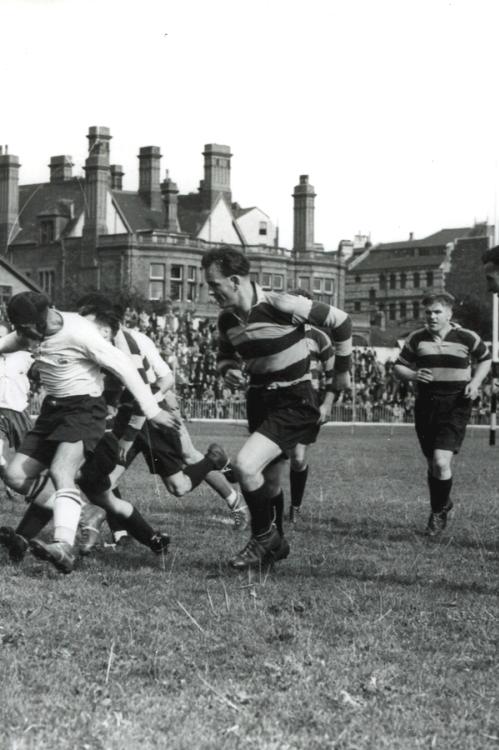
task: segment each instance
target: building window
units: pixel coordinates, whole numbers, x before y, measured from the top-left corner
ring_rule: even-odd
[[[334,292],[334,280],[330,278],[330,279],[326,278],[325,280],[324,278],[324,292],[329,295],[332,295]]]
[[[46,244],[54,241],[55,237],[55,228],[53,220],[40,220],[40,244]]]
[[[250,272],[250,281],[257,284],[259,283],[259,274],[256,272]]]
[[[414,288],[419,288],[420,286],[420,273],[418,272],[414,272],[413,279],[413,284]]]
[[[390,289],[396,289],[396,275],[394,274],[390,274],[389,281]]]
[[[187,299],[190,301],[195,301],[197,298],[197,266],[188,266],[187,283]]]
[[[426,276],[426,283],[428,287],[432,287],[434,283],[434,276],[433,271],[427,271]]]
[[[310,277],[299,277],[298,282],[298,286],[303,289],[307,291],[310,291]]]
[[[262,273],[262,288],[265,290],[270,290],[272,287],[272,275],[269,273]]]
[[[12,286],[6,285],[0,285],[0,303],[6,304],[8,302],[12,295]]]
[[[376,290],[373,288],[372,287],[369,291],[369,301],[371,304],[375,304],[376,300]]]
[[[392,320],[396,320],[396,304],[394,303],[390,303],[389,308],[389,319]]]
[[[260,221],[259,224],[259,236],[267,236],[267,222],[263,221]]]
[[[413,308],[413,319],[418,320],[420,316],[420,306],[419,301],[414,301],[412,306]]]
[[[407,305],[405,301],[401,301],[400,304],[400,317],[401,319],[405,319],[407,315]]]
[[[386,278],[385,274],[381,273],[379,277],[379,282],[380,290],[385,291],[386,289]]]
[[[359,301],[355,301],[354,304],[354,311],[356,312],[360,312],[361,310],[361,302]]]
[[[149,284],[149,300],[161,300],[165,298],[165,265],[162,264],[150,263]]]
[[[179,265],[172,265],[170,271],[170,296],[172,300],[177,301],[183,301],[183,266]]]
[[[323,280],[322,278],[314,277],[313,282],[313,290],[314,294],[321,294],[322,290],[322,286]]]
[[[55,270],[39,270],[39,285],[43,291],[47,296],[52,297],[54,291],[55,281]]]
[[[401,289],[405,289],[406,287],[406,283],[407,277],[405,272],[402,272],[400,276],[400,287]]]
[[[361,282],[361,277],[360,275],[356,275],[354,279],[354,280],[356,284],[360,284]]]
[[[274,274],[273,277],[273,289],[277,291],[283,291],[284,289],[284,276],[280,274]]]

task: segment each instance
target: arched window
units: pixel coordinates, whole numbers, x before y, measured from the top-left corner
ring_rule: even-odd
[[[379,286],[382,291],[386,290],[386,278],[385,274],[381,273],[379,277]]]
[[[420,286],[420,273],[418,272],[414,272],[413,279],[413,284],[414,288],[419,288]]]
[[[405,289],[406,288],[406,284],[407,276],[405,272],[402,272],[400,276],[400,287],[401,289]]]
[[[434,276],[433,271],[427,271],[426,276],[426,283],[428,287],[432,287],[434,283]]]
[[[395,289],[396,287],[396,274],[391,273],[389,278],[390,288],[391,289]]]

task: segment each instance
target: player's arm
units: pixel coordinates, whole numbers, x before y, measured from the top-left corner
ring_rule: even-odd
[[[97,331],[87,328],[85,332],[85,344],[87,355],[102,367],[108,370],[120,379],[138,403],[143,414],[146,418],[159,426],[173,427],[178,430],[180,424],[178,418],[160,409],[149,386],[144,382],[128,357],[107,341],[97,332]]]
[[[242,361],[240,357],[237,353],[227,335],[226,330],[228,322],[222,315],[219,321],[219,335],[217,357],[217,370],[223,377],[228,386],[234,388],[239,388],[245,385],[246,380],[242,370]]]
[[[20,350],[25,350],[29,349],[29,343],[27,339],[19,335],[14,331],[0,338],[0,354],[16,352]]]
[[[325,395],[320,408],[321,415],[320,420],[321,424],[325,423],[331,418],[332,408],[335,397],[335,391],[339,391],[343,389],[335,387],[335,372],[334,370],[335,356],[331,341],[325,332],[315,329],[318,334],[318,357],[324,374],[325,386]]]
[[[413,339],[411,334],[404,344],[403,348],[394,365],[394,375],[399,379],[408,382],[412,382],[429,383],[433,381],[433,374],[430,369],[418,367],[416,351],[413,346]]]
[[[478,361],[472,378],[465,388],[465,396],[474,400],[477,398],[479,390],[484,380],[490,372],[492,361],[491,355],[486,344],[477,336],[476,344],[473,348],[472,355]]]
[[[304,315],[306,320],[314,325],[328,329],[328,334],[331,340],[335,344],[334,385],[337,391],[351,388],[350,375],[352,355],[352,322],[350,316],[344,311],[328,304],[311,300],[299,296],[293,298],[298,301],[292,316],[299,321]]]

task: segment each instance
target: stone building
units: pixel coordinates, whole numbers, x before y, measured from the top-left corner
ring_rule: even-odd
[[[204,151],[204,174],[197,192],[182,195],[167,170],[161,181],[161,153],[157,145],[139,148],[139,190],[131,191],[123,189],[124,172],[120,165],[111,163],[111,133],[107,127],[89,127],[85,177],[74,176],[71,156],[65,155],[51,156],[49,182],[27,185],[19,185],[20,162],[17,156],[0,152],[0,246],[3,256],[50,295],[59,306],[70,306],[82,292],[95,289],[151,301],[170,299],[180,308],[195,309],[200,314],[216,314],[201,273],[201,258],[206,249],[220,244],[234,246],[244,251],[250,258],[253,276],[265,289],[284,290],[299,286],[308,288],[321,300],[343,306],[346,264],[339,253],[329,252],[314,242],[314,207],[315,191],[304,174],[294,190],[294,240],[292,250],[279,246],[277,229],[264,211],[257,207],[244,208],[233,201],[230,176],[232,155],[228,145],[206,144]]]
[[[411,235],[407,241],[380,244],[355,251],[349,262],[346,283],[346,310],[354,316],[366,317],[372,327],[402,334],[422,321],[421,300],[425,291],[446,290],[454,294],[462,294],[471,284],[472,269],[476,271],[473,284],[477,289],[484,286],[480,266],[480,254],[488,245],[493,228],[483,224],[478,224],[473,227],[443,229],[423,239],[416,239]]]

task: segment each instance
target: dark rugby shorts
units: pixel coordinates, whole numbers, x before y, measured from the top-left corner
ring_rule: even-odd
[[[138,454],[142,454],[151,473],[164,477],[172,476],[182,470],[185,463],[182,456],[182,449],[178,433],[171,429],[158,428],[146,421],[127,454],[126,466],[128,468]]]
[[[319,430],[320,412],[317,403],[317,396],[310,382],[306,381],[289,387],[271,389],[249,388],[247,396],[247,411],[248,425],[250,433],[258,432],[277,444],[285,454],[298,444],[308,445],[316,441]]]
[[[120,452],[118,440],[112,432],[106,432],[104,436],[99,442],[94,452],[89,455],[83,465],[77,478],[77,483],[89,499],[105,492],[111,488],[111,482],[109,476],[119,462],[119,458]]]
[[[0,408],[0,438],[6,439],[10,447],[17,451],[22,441],[27,433],[32,427],[32,422],[27,412],[23,411],[21,412],[6,408]]]
[[[465,397],[463,392],[455,393],[427,393],[419,394],[415,403],[415,428],[424,455],[428,458],[432,456],[434,451],[438,449],[450,451],[457,455],[464,439],[466,428],[470,418],[472,406],[471,399]]]
[[[105,429],[107,409],[103,398],[83,395],[59,398],[48,396],[43,401],[41,411],[33,427],[26,435],[17,451],[36,460],[46,466],[49,466],[60,443],[74,443],[82,440],[86,454],[93,452],[104,434]]]

